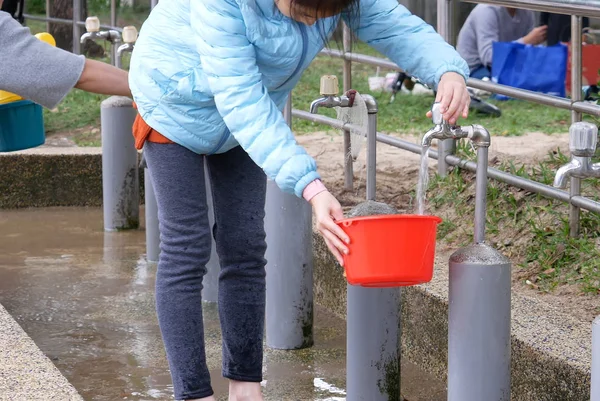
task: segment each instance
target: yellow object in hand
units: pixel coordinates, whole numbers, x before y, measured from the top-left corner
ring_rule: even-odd
[[[0,90],[0,104],[4,104],[18,101],[23,99],[21,96],[8,92]],[[47,32],[43,32],[35,35],[35,37],[44,42],[49,44],[54,47],[56,46],[56,42],[53,36]]]

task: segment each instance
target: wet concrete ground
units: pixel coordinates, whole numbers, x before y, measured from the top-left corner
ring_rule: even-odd
[[[144,231],[103,233],[101,209],[51,208],[0,212],[0,301],[42,350],[55,364],[86,400],[172,400],[172,390],[168,369],[154,310],[153,288],[156,265],[145,261]],[[318,400],[339,401],[345,399],[345,323],[317,307],[315,318],[315,347],[299,351],[265,350],[265,394],[267,400]],[[409,401],[440,401],[445,399],[445,388],[407,362],[402,365],[403,392]],[[227,383],[220,375],[220,335],[216,305],[205,304],[207,354],[216,393],[225,400]]]

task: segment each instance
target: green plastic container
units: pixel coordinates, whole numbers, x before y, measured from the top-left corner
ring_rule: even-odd
[[[43,118],[43,111],[41,106],[28,100],[24,100],[0,105],[0,152],[8,152],[22,150],[39,146],[45,143],[45,134]]]

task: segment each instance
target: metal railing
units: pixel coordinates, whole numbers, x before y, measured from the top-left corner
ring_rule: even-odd
[[[472,78],[468,79],[468,86],[522,100],[572,111],[572,122],[581,121],[583,114],[600,117],[600,106],[582,100],[581,91],[574,88],[581,88],[582,78],[582,59],[581,55],[582,39],[582,16],[600,17],[600,1],[596,0],[463,0],[468,2],[496,4],[556,13],[572,14],[572,44],[571,71],[572,95],[570,99],[548,95]],[[519,188],[570,204],[570,231],[572,236],[579,236],[579,210],[583,209],[600,213],[600,203],[580,195],[582,181],[578,178],[571,178],[570,193],[543,184],[491,168],[489,168],[489,177]],[[324,49],[321,54],[344,60],[343,71],[344,91],[348,90],[352,87],[351,66],[353,62],[399,71],[399,67],[390,60],[356,53],[350,52],[351,34],[348,28],[344,27],[343,36],[344,50]],[[431,152],[429,156],[438,160],[438,174],[445,176],[450,165],[473,171],[475,165],[454,155],[455,141],[451,140],[439,141],[439,152]],[[438,31],[449,43],[453,42],[450,36],[453,31],[451,13],[454,0],[438,0]],[[416,153],[420,153],[422,147],[378,133],[378,141]],[[297,110],[292,110],[295,117],[336,127],[332,121]],[[344,166],[345,188],[351,190],[353,183],[353,174],[352,163],[349,159]],[[349,131],[344,129],[344,153],[349,154]],[[345,129],[338,124],[337,128]]]
[[[73,0],[72,19],[67,19],[50,17],[50,1],[46,0],[46,16],[39,16],[28,14],[24,14],[25,19],[47,22],[46,30],[50,31],[50,24],[58,24],[71,25],[73,29],[73,35],[72,52],[75,54],[81,54],[81,44],[79,39],[82,34],[81,28],[85,26],[85,20],[82,20],[82,0]],[[110,25],[101,25],[100,28],[122,32],[122,28],[117,27],[117,9],[116,0],[111,0],[110,16],[111,20]]]

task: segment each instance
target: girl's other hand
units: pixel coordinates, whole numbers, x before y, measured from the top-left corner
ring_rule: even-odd
[[[440,104],[444,120],[451,125],[455,125],[460,117],[467,118],[469,113],[470,97],[464,78],[459,73],[449,72],[443,75],[440,81],[435,102]],[[427,112],[427,117],[432,118],[431,112]]]
[[[346,245],[350,242],[349,238],[339,226],[334,222],[344,218],[341,206],[335,197],[329,191],[324,191],[313,197],[310,201],[315,215],[317,228],[324,239],[331,253],[335,256],[339,263],[343,266],[343,259],[342,254],[348,254],[348,249]]]

